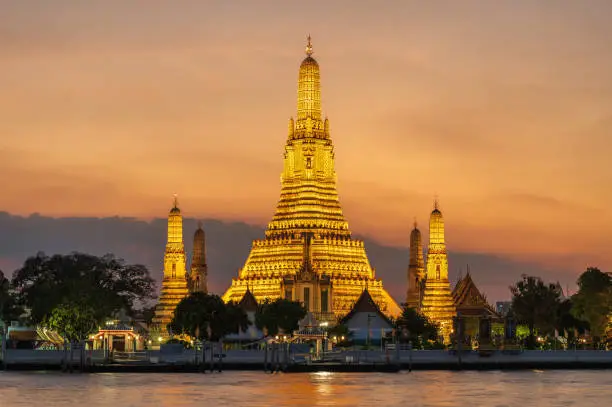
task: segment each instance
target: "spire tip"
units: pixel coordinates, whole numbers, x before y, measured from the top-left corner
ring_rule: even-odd
[[[311,38],[310,33],[307,37],[306,55],[309,57],[313,54],[313,50],[311,40]]]

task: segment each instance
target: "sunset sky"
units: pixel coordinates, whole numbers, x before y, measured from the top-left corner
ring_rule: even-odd
[[[321,67],[323,110],[328,115],[335,149],[341,201],[352,231],[389,246],[406,246],[414,216],[425,231],[434,195],[438,195],[446,223],[449,250],[496,255],[579,272],[591,264],[612,272],[612,49],[612,1],[293,1],[68,1],[3,0],[0,7],[0,211],[26,216],[34,212],[53,217],[98,217],[115,215],[148,219],[165,216],[175,192],[186,217],[241,221],[262,226],[272,217],[280,188],[279,179],[288,118],[295,115],[298,67],[304,56],[305,36],[312,34],[314,55]]]

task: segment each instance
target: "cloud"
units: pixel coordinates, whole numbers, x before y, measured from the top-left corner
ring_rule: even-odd
[[[162,276],[162,264],[167,228],[166,219],[156,219],[145,221],[133,218],[110,217],[106,218],[53,218],[35,214],[25,217],[12,215],[0,211],[0,266],[7,275],[20,266],[26,258],[40,251],[50,254],[78,251],[99,255],[113,253],[131,263],[145,264],[159,282]],[[452,252],[449,254],[451,282],[456,282],[460,274],[466,272],[468,264],[476,282],[482,290],[487,293],[490,302],[509,298],[508,286],[517,280],[523,273],[541,276],[547,280],[556,281],[573,286],[577,271],[560,268],[553,271],[536,263],[516,261],[506,257],[489,254]],[[207,251],[209,270],[209,288],[214,292],[222,294],[245,261],[250,250],[252,240],[263,238],[264,228],[239,222],[229,222],[206,218],[203,223],[207,236]],[[405,298],[408,249],[383,245],[366,237],[365,244],[371,263],[389,291],[401,303]],[[190,257],[192,249],[192,237],[198,221],[188,217],[184,222],[184,237],[186,249]]]

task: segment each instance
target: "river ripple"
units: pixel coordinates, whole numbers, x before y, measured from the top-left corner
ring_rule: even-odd
[[[0,372],[0,406],[83,406],[87,407],[108,406],[120,407],[185,406],[198,405],[221,406],[424,406],[432,407],[451,406],[523,407],[576,406],[584,407],[612,405],[612,370],[578,370],[573,371],[516,371],[456,372],[438,371],[402,372],[398,374],[368,373],[265,374],[261,372],[226,372],[219,374],[79,374]]]

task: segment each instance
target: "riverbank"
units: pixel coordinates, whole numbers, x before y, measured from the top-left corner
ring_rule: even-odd
[[[311,361],[308,355],[288,355],[286,359],[280,357],[266,361],[266,353],[259,351],[227,351],[220,360],[217,356],[213,365],[207,359],[203,365],[192,351],[168,355],[151,352],[129,360],[109,362],[95,353],[87,355],[83,362],[84,371],[95,373],[99,372],[152,373],[188,373],[232,370],[255,371],[314,372],[320,371],[339,372],[397,372],[401,370],[497,370],[612,369],[612,352],[600,351],[531,351],[512,352],[494,351],[484,354],[472,351],[459,353],[440,350],[435,351],[345,351],[326,354],[325,359],[318,361]],[[63,352],[39,351],[21,351],[10,354],[6,366],[0,364],[0,368],[13,371],[52,370],[61,370]],[[81,358],[75,358],[72,363],[74,371],[80,371]]]

